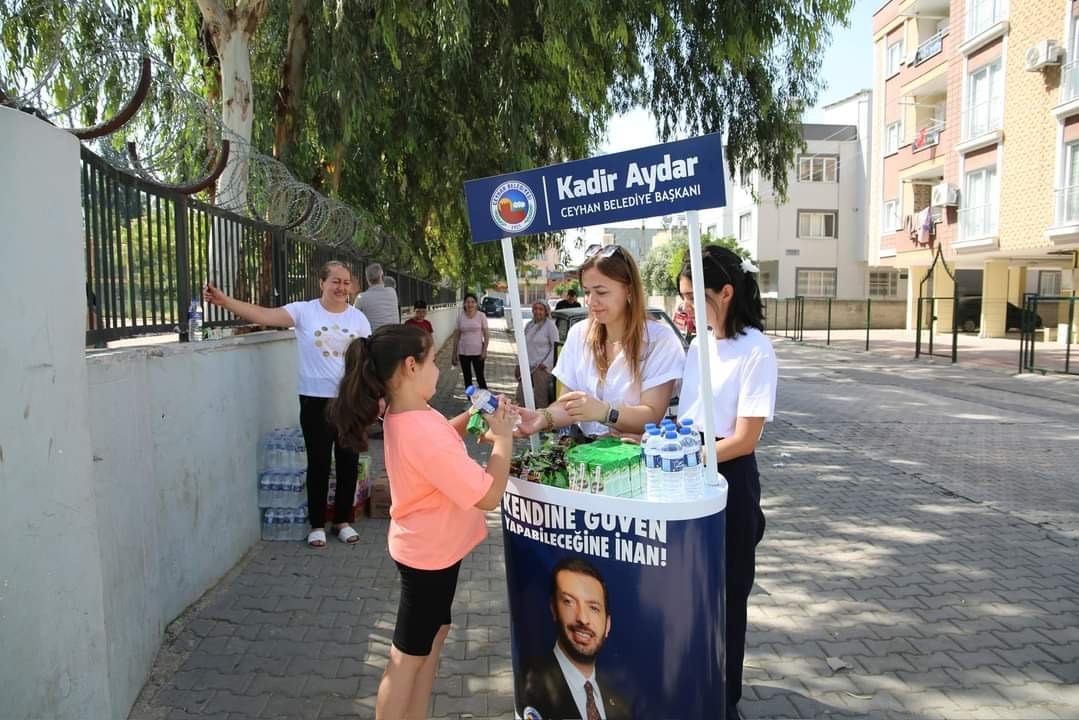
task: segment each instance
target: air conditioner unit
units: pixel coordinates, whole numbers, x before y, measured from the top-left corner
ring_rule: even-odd
[[[940,183],[932,187],[931,194],[931,205],[935,207],[950,206],[957,206],[959,203],[959,192],[957,186],[947,183]]]
[[[1038,71],[1049,65],[1059,65],[1061,61],[1062,50],[1054,40],[1046,39],[1027,49],[1025,55],[1025,71],[1032,72]]]

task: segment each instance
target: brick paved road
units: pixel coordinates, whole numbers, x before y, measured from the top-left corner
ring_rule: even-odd
[[[780,343],[780,412],[766,431],[761,460],[768,529],[759,553],[758,584],[753,599],[743,712],[749,717],[1079,718],[1079,428],[1079,383],[1065,379],[1009,376],[943,364],[902,362]],[[360,521],[361,545],[313,551],[300,544],[262,543],[217,587],[173,626],[133,718],[373,718],[373,700],[394,623],[397,577],[385,550],[386,521]],[[492,514],[492,538],[463,563],[455,616],[432,707],[434,718],[511,718],[512,693],[501,547]],[[488,377],[508,391],[512,365],[509,344],[496,335]],[[443,372],[437,403],[448,411],[462,407],[460,373]]]

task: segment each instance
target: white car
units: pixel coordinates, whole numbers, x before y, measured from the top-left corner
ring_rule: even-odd
[[[508,303],[505,308],[505,317],[507,325],[507,329],[513,332],[516,331],[516,321],[519,317],[523,321],[521,327],[533,318],[531,305],[527,305],[521,308],[518,314],[513,313]]]

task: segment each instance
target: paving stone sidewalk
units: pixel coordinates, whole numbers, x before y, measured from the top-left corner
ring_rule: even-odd
[[[759,551],[757,585],[752,599],[743,714],[748,718],[1079,718],[1079,393],[1079,381],[1009,376],[1000,373],[839,353],[780,341],[781,384],[776,421],[768,426],[759,456],[768,527]],[[298,543],[260,543],[221,583],[170,627],[150,681],[130,717],[134,720],[177,718],[371,718],[396,611],[397,576],[385,548],[386,520],[358,522],[362,542],[353,548],[334,542],[319,552]],[[512,718],[512,687],[501,541],[495,513],[490,515],[491,537],[463,563],[453,626],[433,695],[434,718]],[[506,334],[496,331],[487,375],[494,389],[511,391],[513,356]],[[437,405],[449,414],[464,406],[460,375],[443,352]]]

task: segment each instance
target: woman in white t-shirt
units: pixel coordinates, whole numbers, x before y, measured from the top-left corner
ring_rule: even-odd
[[[761,487],[754,451],[766,422],[773,419],[777,382],[777,362],[771,343],[763,333],[763,306],[755,275],[757,268],[728,249],[712,245],[702,250],[706,311],[709,327],[694,340],[687,357],[677,416],[702,422],[704,402],[712,402],[718,469],[728,481],[726,520],[726,672],[728,704],[727,718],[738,718],[737,705],[740,699],[747,619],[747,604],[755,575],[755,548],[763,536],[766,521],[760,507]],[[712,398],[700,397],[700,372],[697,347],[700,342],[710,343]],[[679,288],[688,313],[692,313],[695,299],[688,263],[680,273]]]
[[[344,371],[344,358],[347,347],[356,338],[370,336],[371,328],[366,316],[349,303],[353,277],[348,267],[337,261],[329,261],[320,270],[321,297],[314,300],[289,303],[282,307],[267,308],[232,298],[211,284],[203,293],[204,299],[256,324],[272,327],[294,327],[299,357],[299,383],[300,421],[307,453],[307,486],[308,508],[311,530],[306,541],[313,547],[323,547],[326,543],[325,528],[331,453],[336,462],[337,487],[334,508],[333,529],[340,541],[350,544],[358,542],[359,534],[348,524],[358,476],[358,453],[339,444],[335,427],[327,417],[327,405],[336,396]]]
[[[617,245],[595,246],[588,248],[580,273],[590,317],[570,328],[553,373],[570,390],[548,408],[534,411],[522,408],[521,434],[531,434],[577,423],[585,435],[597,436],[609,433],[639,435],[647,423],[659,422],[665,414],[677,380],[682,375],[685,355],[680,341],[671,327],[648,318],[644,290],[636,262],[625,249]]]

